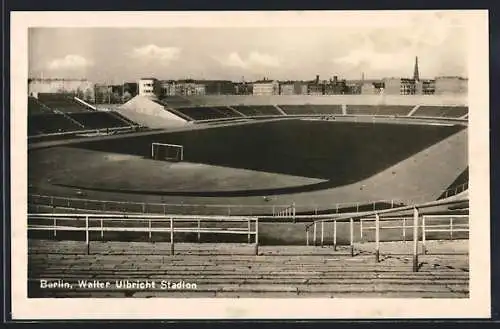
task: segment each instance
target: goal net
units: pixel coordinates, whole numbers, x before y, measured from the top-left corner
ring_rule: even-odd
[[[183,146],[181,145],[170,144],[160,143],[152,143],[151,152],[152,159],[156,160],[171,161],[178,162],[183,160]]]

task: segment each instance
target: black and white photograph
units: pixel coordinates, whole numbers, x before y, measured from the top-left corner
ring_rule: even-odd
[[[290,12],[18,13],[12,16],[12,128],[12,145],[13,195],[12,246],[14,298],[23,299],[13,313],[55,317],[58,311],[76,316],[191,317],[370,317],[387,316],[480,317],[489,316],[489,221],[487,11]]]

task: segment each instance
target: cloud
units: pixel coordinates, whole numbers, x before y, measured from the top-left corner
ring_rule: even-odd
[[[421,76],[430,77],[437,75],[461,75],[466,74],[465,64],[466,58],[466,51],[463,46],[464,32],[460,27],[456,26],[443,19],[432,17],[426,20],[410,26],[410,28],[398,30],[380,30],[364,34],[358,33],[351,38],[357,41],[350,45],[351,50],[331,60],[337,69],[355,73],[359,75],[363,72],[376,76],[412,76],[415,56],[419,56],[419,67]],[[415,33],[409,33],[410,29]]]
[[[277,57],[266,54],[262,54],[257,52],[253,52],[249,55],[248,62],[252,65],[257,65],[271,67],[276,67],[280,66],[280,61]]]
[[[241,58],[238,53],[234,52],[230,54],[229,55],[225,61],[223,60],[220,61],[221,63],[226,65],[228,66],[235,67],[246,68],[247,67],[247,63],[241,59]]]
[[[49,62],[47,66],[50,70],[71,69],[71,70],[82,69],[93,65],[93,63],[85,58],[79,55],[70,54],[62,58],[55,59]]]
[[[176,47],[161,47],[151,44],[140,47],[134,48],[130,54],[131,57],[138,59],[146,60],[151,61],[158,61],[163,64],[167,65],[176,60],[180,57],[181,49]]]
[[[266,67],[278,67],[281,65],[281,61],[275,56],[270,55],[253,51],[248,56],[245,60],[236,52],[232,52],[226,57],[222,59],[216,58],[221,64],[226,66],[235,67],[246,69],[250,69]]]

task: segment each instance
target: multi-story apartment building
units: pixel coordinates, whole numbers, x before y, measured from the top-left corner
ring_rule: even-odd
[[[33,78],[28,80],[28,95],[36,97],[40,93],[59,93],[72,94],[88,101],[94,101],[94,84],[86,79],[72,79],[50,78]]]
[[[239,82],[234,84],[234,93],[237,95],[252,95],[253,93],[253,84],[251,83],[243,82]]]
[[[204,85],[205,87],[205,93],[208,95],[230,95],[235,94],[235,86],[233,82],[228,80],[201,80],[197,83]]]
[[[280,95],[303,95],[307,94],[307,84],[302,81],[285,81],[280,83]]]
[[[257,81],[253,83],[253,95],[279,95],[279,85],[278,81],[265,79],[263,80]]]
[[[421,80],[417,85],[417,94],[428,95],[436,94],[435,93],[435,80],[433,79],[424,79],[426,80]]]
[[[138,83],[138,95],[142,96],[153,97],[160,97],[161,95],[161,86],[160,81],[155,78],[154,78],[148,77],[150,78],[141,78]]]

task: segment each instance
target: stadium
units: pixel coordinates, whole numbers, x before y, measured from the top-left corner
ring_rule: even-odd
[[[155,297],[160,296],[201,297],[351,297],[362,296],[467,298],[468,294],[468,106],[465,100],[444,96],[343,95],[335,96],[221,96],[169,96],[156,99],[139,95],[119,106],[102,109],[71,95],[43,93],[28,99],[28,130],[29,294],[34,297]],[[111,280],[129,278],[158,280],[167,273],[171,280],[197,280],[197,291],[127,290],[81,290],[71,291],[38,289],[40,280],[55,277],[56,273],[70,278]]]

